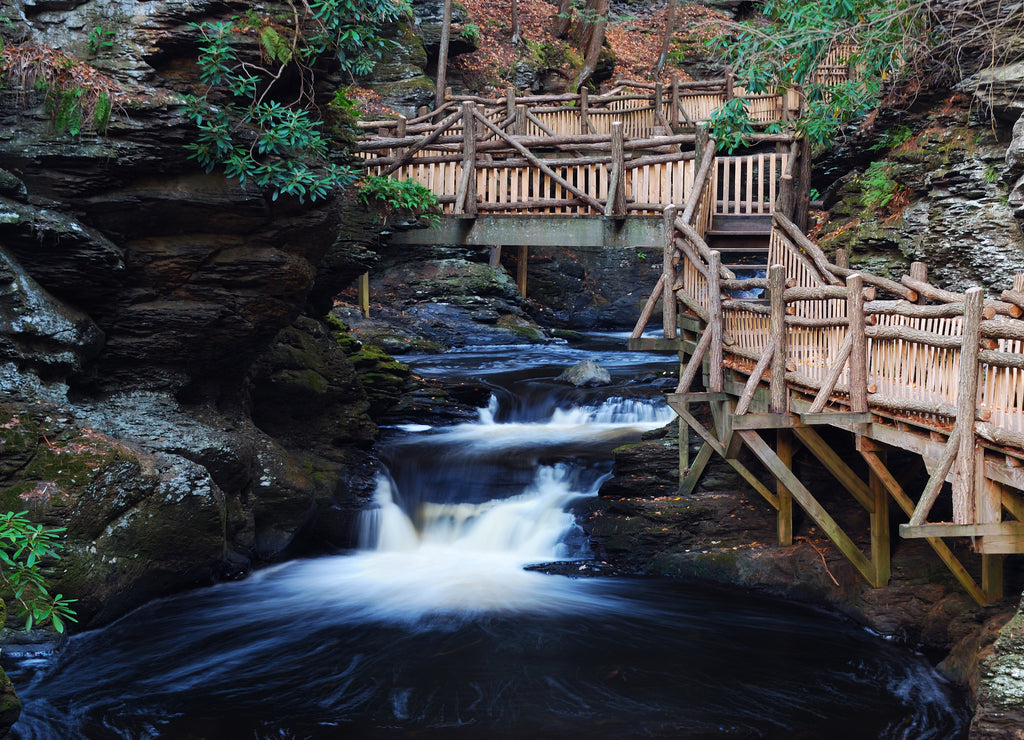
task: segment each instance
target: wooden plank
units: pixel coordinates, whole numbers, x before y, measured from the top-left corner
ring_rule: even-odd
[[[978,552],[989,555],[1002,554],[1020,554],[1024,553],[1024,535],[1018,534],[1014,535],[990,535],[976,539],[976,547]]]
[[[816,413],[804,412],[799,414],[800,419],[803,424],[810,426],[830,425],[837,426],[841,425],[847,428],[851,425],[872,423],[874,416],[869,412],[864,413],[846,412],[839,411],[835,412],[828,412]]]
[[[730,421],[732,430],[748,430],[793,428],[801,425],[799,418],[790,414],[770,413],[748,413],[741,415],[734,415]]]
[[[755,431],[735,431],[748,447],[777,479],[781,480],[792,493],[795,500],[836,545],[840,550],[869,583],[874,580],[874,567],[870,561],[792,472],[785,467],[764,440]]]
[[[902,524],[899,529],[901,537],[908,538],[939,537],[980,537],[992,535],[1024,535],[1024,522],[1012,521],[993,523],[975,524],[935,523],[919,525]]]
[[[1001,491],[1002,495],[1001,503],[1004,509],[1012,515],[1016,520],[1024,521],[1024,498],[1018,492],[1008,490],[1004,487]]]
[[[801,442],[858,501],[868,512],[873,512],[875,499],[873,492],[813,428],[806,427],[796,427],[795,432]]]
[[[730,398],[730,395],[724,392],[689,392],[685,393],[676,393],[666,394],[669,403],[685,403],[706,402],[721,401]]]
[[[630,337],[627,342],[627,349],[630,351],[654,351],[659,352],[678,351],[682,351],[689,355],[693,353],[696,343],[692,341],[677,338],[675,339],[665,339],[661,337]]]

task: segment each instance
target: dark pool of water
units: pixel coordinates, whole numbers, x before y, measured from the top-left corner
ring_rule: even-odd
[[[543,400],[552,375],[587,352],[534,350],[445,356],[421,367],[422,372],[486,376],[506,399],[476,424],[398,435],[384,451],[392,474],[381,478],[377,507],[368,518],[366,550],[277,565],[244,579],[152,603],[105,629],[76,636],[59,655],[10,665],[26,708],[13,733],[16,738],[300,738],[577,739],[648,738],[798,740],[956,740],[965,737],[969,716],[964,697],[942,680],[924,657],[838,618],[784,602],[659,579],[570,578],[524,570],[529,563],[587,555],[570,513],[573,501],[595,494],[615,444],[637,439],[651,424],[650,409],[608,414],[598,398]],[[598,346],[589,355],[614,368],[619,396],[649,367]]]

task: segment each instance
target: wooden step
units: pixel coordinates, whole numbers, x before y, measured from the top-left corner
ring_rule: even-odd
[[[731,254],[753,254],[764,255],[769,253],[769,247],[765,246],[721,246],[709,244],[710,248],[720,252],[722,255]]]
[[[772,217],[768,214],[741,215],[713,215],[711,225],[713,230],[758,232],[771,233]]]

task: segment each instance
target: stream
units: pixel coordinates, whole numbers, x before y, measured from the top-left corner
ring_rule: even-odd
[[[524,566],[563,561],[562,570],[574,571],[591,553],[572,512],[575,504],[595,495],[611,471],[611,450],[675,419],[652,379],[674,359],[622,351],[622,336],[597,335],[578,345],[484,348],[410,359],[418,374],[485,381],[493,390],[492,402],[475,422],[439,428],[413,424],[387,430],[379,449],[386,463],[371,509],[364,513],[359,550],[270,566],[247,578],[153,602],[103,629],[76,635],[58,655],[25,660],[9,668],[26,707],[12,734],[18,738],[225,738],[435,738],[508,740],[635,738],[804,740],[965,739],[970,716],[964,697],[947,684],[924,657],[836,617],[783,601],[663,579],[550,575]],[[613,373],[612,387],[580,391],[553,380],[562,370],[589,357]]]

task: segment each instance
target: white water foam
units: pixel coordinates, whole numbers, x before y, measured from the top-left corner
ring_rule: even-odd
[[[547,420],[535,422],[515,422],[497,423],[495,419],[498,409],[497,400],[492,397],[489,407],[479,410],[479,421],[475,423],[463,423],[441,431],[435,436],[436,440],[472,444],[481,450],[550,444],[557,445],[607,441],[629,436],[636,436],[644,432],[662,427],[674,419],[674,412],[665,404],[654,404],[649,400],[616,397],[608,399],[599,406],[580,406],[567,409],[556,409]]]

